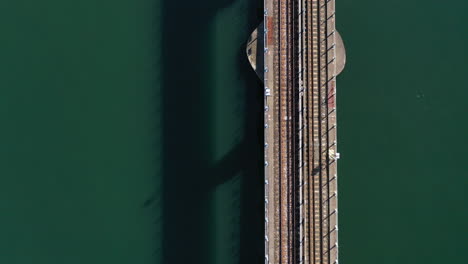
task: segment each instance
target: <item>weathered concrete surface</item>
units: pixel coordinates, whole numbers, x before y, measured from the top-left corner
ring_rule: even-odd
[[[343,70],[345,66],[346,62],[346,53],[344,43],[341,36],[337,30],[335,38],[336,44],[336,53],[337,61],[336,70],[336,74],[339,75]]]
[[[264,79],[264,23],[262,22],[251,34],[248,39],[246,47],[246,51],[247,57],[253,69],[256,73],[259,78],[263,81]]]

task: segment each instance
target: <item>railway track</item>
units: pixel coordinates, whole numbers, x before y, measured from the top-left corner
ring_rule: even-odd
[[[334,0],[274,0],[273,5],[275,51],[274,58],[274,97],[275,125],[273,131],[275,135],[274,154],[274,162],[273,201],[275,205],[273,241],[267,243],[274,243],[274,252],[268,252],[266,263],[292,263],[325,264],[337,263],[337,235],[336,156],[336,131],[334,106],[335,82]]]
[[[278,114],[277,127],[277,141],[275,145],[277,155],[276,159],[278,178],[277,176],[275,186],[278,186],[278,190],[275,194],[275,200],[278,200],[280,206],[277,212],[277,239],[278,249],[276,259],[281,260],[281,263],[293,263],[294,259],[294,239],[295,228],[294,227],[294,204],[293,200],[294,196],[293,190],[294,178],[294,152],[292,148],[294,135],[293,113],[294,109],[293,94],[294,90],[292,82],[293,76],[293,65],[289,62],[293,59],[292,48],[294,42],[291,24],[292,18],[291,0],[282,0],[278,2],[277,16],[278,20],[276,33],[278,33],[275,43],[278,53],[275,62],[275,72],[280,73],[275,76],[278,89],[276,89],[276,110]]]

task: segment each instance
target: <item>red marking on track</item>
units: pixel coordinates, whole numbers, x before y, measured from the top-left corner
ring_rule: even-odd
[[[333,93],[335,93],[335,81],[331,81],[329,82],[328,91],[328,96],[329,94],[328,103],[328,107],[331,108],[335,107],[335,96],[337,96]],[[333,96],[330,96],[331,95]]]
[[[274,44],[274,20],[272,16],[267,16],[267,22],[266,26],[267,30],[266,46]]]

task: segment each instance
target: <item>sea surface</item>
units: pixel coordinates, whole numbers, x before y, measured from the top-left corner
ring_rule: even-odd
[[[263,14],[262,0],[102,0],[62,1],[5,0],[0,2],[0,264],[98,264],[263,263],[263,172],[262,85],[248,65],[244,49],[249,34],[261,21]],[[466,1],[363,1],[337,0],[337,25],[348,51],[348,64],[338,81],[340,215],[340,262],[365,264],[426,263],[467,263],[468,211],[466,154],[468,125],[466,117],[468,43]]]

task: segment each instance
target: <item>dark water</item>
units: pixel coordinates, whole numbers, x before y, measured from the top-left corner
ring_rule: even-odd
[[[262,17],[262,0],[223,0],[57,1],[7,0],[0,3],[0,264],[117,263],[263,263],[262,91],[260,83],[247,64],[243,50],[245,41]],[[466,114],[467,80],[464,76],[466,70],[468,35],[464,33],[468,20],[463,11],[468,7],[464,1],[450,1],[450,5],[435,1],[337,1],[338,25],[348,49],[348,66],[339,79],[339,146],[342,157],[340,164],[340,233],[341,263],[468,263],[468,257],[462,250],[467,246],[467,173],[464,150],[468,147]]]
[[[467,11],[468,1],[337,1],[337,23],[347,47],[348,65],[338,82],[339,147],[342,157],[339,164],[340,178],[340,251],[342,263],[468,263],[467,247],[468,227],[467,193],[468,179],[466,156],[468,127],[467,114],[468,80],[466,76],[468,56]]]
[[[262,136],[263,132],[262,117],[262,86],[246,60],[244,44],[251,32],[259,23],[263,13],[260,1],[236,0],[212,1],[168,1],[163,4],[161,73],[162,79],[161,108],[163,141],[162,146],[162,164],[163,186],[161,203],[162,209],[162,244],[163,263],[260,263],[263,258],[263,207]]]
[[[0,48],[0,210],[0,264],[60,263],[258,263],[263,257],[263,240],[262,103],[261,84],[247,63],[243,46],[250,33],[259,23],[263,13],[261,1],[236,0],[216,1],[123,0],[117,1],[22,1],[0,2],[0,29],[2,33]]]

